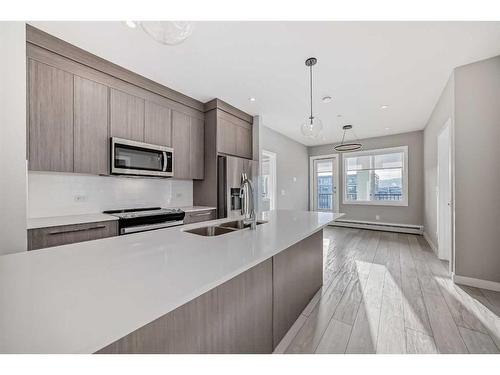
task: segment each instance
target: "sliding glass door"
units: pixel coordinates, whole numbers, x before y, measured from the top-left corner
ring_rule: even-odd
[[[333,158],[316,158],[312,159],[312,197],[311,208],[315,211],[337,211],[336,202],[336,196],[337,192],[336,181],[336,159],[332,157]]]

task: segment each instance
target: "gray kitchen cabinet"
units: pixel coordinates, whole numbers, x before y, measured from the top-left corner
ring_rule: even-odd
[[[174,178],[183,179],[190,179],[190,119],[187,115],[174,110],[172,113],[172,146],[174,150]]]
[[[28,250],[33,250],[57,246],[74,243],[99,239],[118,235],[118,221],[106,221],[104,222],[98,222],[81,224],[67,225],[52,227],[32,229],[28,229]]]
[[[108,174],[109,145],[108,122],[108,87],[93,81],[75,75],[74,80],[74,172],[79,173],[104,174]]]
[[[144,120],[145,100],[130,94],[112,88],[110,96],[110,130],[111,136],[123,138],[142,142],[144,139]]]
[[[190,122],[190,175],[192,179],[203,179],[204,177],[204,121],[203,120],[191,117]]]
[[[185,213],[184,222],[184,224],[189,224],[206,221],[213,220],[217,219],[216,210],[214,209],[207,209],[209,210],[204,210],[188,212]]]
[[[236,133],[237,127],[232,123],[223,117],[218,115],[217,122],[217,148],[219,152],[231,155],[237,155],[236,150]]]
[[[164,106],[149,101],[145,101],[145,117],[144,140],[147,143],[167,146],[171,146],[172,142],[172,131],[171,110]]]
[[[248,124],[244,124],[237,126],[236,135],[236,155],[240,156],[245,158],[252,159],[252,127]]]
[[[29,134],[28,141],[29,169],[41,171],[73,172],[73,75],[64,71],[31,59],[29,59],[28,68],[28,89],[29,94],[28,101],[29,109],[28,130]]]
[[[252,158],[252,125],[245,121],[237,117],[220,110],[217,115],[217,151],[225,154],[237,156],[250,159]]]
[[[204,121],[174,110],[172,113],[172,146],[174,150],[174,178],[181,179],[203,179],[204,175]]]
[[[278,254],[273,257],[273,332],[274,348],[279,343],[307,305],[321,287],[323,282],[323,254],[322,250],[323,230],[319,231]]]

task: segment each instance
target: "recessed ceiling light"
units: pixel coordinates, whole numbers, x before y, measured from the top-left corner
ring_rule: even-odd
[[[125,21],[125,24],[130,28],[135,29],[137,27],[137,23],[134,21]]]
[[[322,102],[324,103],[328,103],[332,102],[333,98],[330,96],[325,96],[322,98]]]
[[[381,104],[380,109],[388,109],[389,107],[389,105],[382,105]]]
[[[250,97],[247,99],[251,102],[255,102],[256,100],[256,98],[254,97]]]
[[[385,130],[390,130],[390,128],[389,127],[385,127]]]

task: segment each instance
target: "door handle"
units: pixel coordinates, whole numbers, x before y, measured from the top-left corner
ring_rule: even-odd
[[[163,166],[162,171],[165,172],[166,172],[167,166],[167,152],[165,151],[163,151]]]

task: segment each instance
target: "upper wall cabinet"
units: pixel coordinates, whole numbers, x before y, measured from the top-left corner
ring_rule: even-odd
[[[250,159],[252,159],[252,125],[249,123],[235,116],[218,109],[217,116],[217,150],[218,152]]]
[[[28,83],[29,96],[28,100],[29,110],[28,129],[29,135],[28,140],[29,169],[33,170],[44,171],[73,172],[73,75],[61,70],[33,60],[29,60]]]
[[[205,142],[204,138],[205,130],[204,125],[204,121],[193,117],[190,120],[190,172],[191,178],[196,179],[204,179],[204,146]]]
[[[135,96],[115,89],[111,89],[110,106],[110,131],[112,137],[118,137],[131,140],[140,141],[144,141],[144,119],[145,103],[144,99]]]
[[[172,115],[172,145],[174,149],[174,178],[185,179],[204,179],[204,121],[184,114],[173,110]]]
[[[74,80],[74,171],[78,173],[103,174],[108,174],[109,141],[108,126],[108,87],[93,81],[75,75]]]
[[[172,135],[171,114],[171,110],[164,106],[152,102],[146,101],[145,106],[145,118],[144,141],[147,143],[164,145],[168,146],[172,146]]]
[[[191,179],[204,179],[204,108],[202,103],[120,67],[27,25],[27,52],[28,68],[27,72],[28,98],[27,146],[30,170],[103,174],[109,174],[109,137],[117,137],[154,144],[174,147],[174,178]]]

